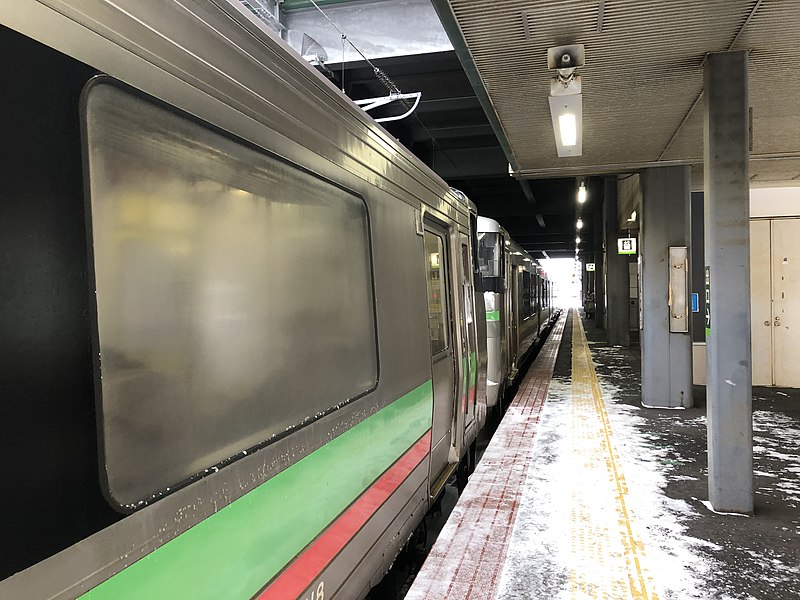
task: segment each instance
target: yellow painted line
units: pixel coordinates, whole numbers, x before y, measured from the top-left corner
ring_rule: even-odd
[[[645,564],[644,544],[636,534],[635,524],[627,502],[628,490],[613,441],[613,434],[581,320],[576,311],[573,317],[572,358],[572,452],[574,482],[572,489],[570,520],[571,530],[571,558],[570,591],[574,599],[596,598],[646,600],[658,600]],[[612,511],[617,518],[605,514]]]

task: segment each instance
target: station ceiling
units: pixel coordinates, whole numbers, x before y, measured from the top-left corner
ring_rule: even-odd
[[[759,182],[800,178],[800,20],[800,0],[679,0],[659,1],[621,0],[506,0],[502,2],[476,2],[472,0],[448,0],[447,5],[473,59],[511,149],[514,168],[522,177],[546,177],[576,174],[618,173],[666,163],[701,163],[703,156],[703,70],[706,53],[749,49],[749,89],[752,112],[752,151],[751,178]],[[573,158],[557,158],[548,103],[551,73],[546,66],[547,47],[564,44],[585,44],[586,65],[579,69],[583,85],[583,156]]]
[[[587,177],[589,200],[582,209],[582,251],[593,248],[603,176],[622,176],[648,166],[692,164],[694,189],[702,189],[703,123],[703,70],[706,53],[742,49],[750,50],[749,81],[752,122],[751,179],[755,185],[798,185],[800,174],[800,0],[504,0],[500,3],[471,0],[431,0],[455,50],[417,53],[372,60],[403,92],[422,91],[422,101],[412,117],[383,126],[451,184],[466,193],[484,215],[497,219],[534,256],[574,256],[578,208],[574,199],[579,177]],[[575,43],[585,44],[586,64],[579,69],[583,90],[583,155],[575,158],[558,158],[548,102],[551,72],[546,65],[547,47]],[[335,79],[352,99],[385,95],[386,90],[366,61],[329,64]],[[397,7],[404,2],[372,0],[316,0],[326,11],[340,4],[357,8],[368,4]],[[306,0],[286,0],[284,8],[314,10]]]

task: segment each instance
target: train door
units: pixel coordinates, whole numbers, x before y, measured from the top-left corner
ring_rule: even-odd
[[[505,253],[505,274],[504,321],[503,325],[505,337],[505,366],[504,373],[507,375],[511,373],[514,363],[516,331],[516,323],[514,317],[514,304],[513,299],[516,292],[516,267],[512,264],[511,255],[506,246]]]
[[[453,432],[456,366],[455,364],[456,354],[454,337],[451,325],[453,310],[448,277],[451,271],[451,264],[447,242],[447,234],[444,229],[426,220],[424,230],[424,252],[427,280],[429,331],[431,349],[432,379],[434,406],[433,410],[430,473],[432,495],[436,496],[446,480]]]
[[[534,276],[535,285],[534,286],[534,310],[537,322],[537,337],[541,335],[543,327],[543,316],[541,300],[542,298],[542,279],[537,272]]]
[[[461,363],[462,367],[460,396],[464,422],[463,431],[467,430],[474,420],[477,388],[477,338],[476,334],[474,290],[472,280],[472,272],[468,236],[461,234],[461,271],[460,275],[461,283],[461,304],[462,308],[460,312],[461,338]]]
[[[516,375],[519,347],[520,302],[521,296],[521,281],[522,275],[521,266],[511,265],[511,289],[509,290],[510,304],[510,359],[511,375],[513,379]]]
[[[473,309],[476,333],[476,402],[484,406],[484,411],[487,403],[488,340],[488,331],[483,280],[481,273],[477,221],[477,217],[473,212],[470,219],[471,226],[470,239],[471,243],[472,271]],[[480,416],[480,409],[478,409],[478,418],[485,418]]]

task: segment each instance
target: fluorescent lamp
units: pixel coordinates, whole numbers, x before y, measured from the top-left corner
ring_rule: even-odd
[[[577,221],[576,226],[577,229],[579,230],[583,227],[583,223],[582,219],[579,218]]]
[[[575,115],[571,113],[567,113],[559,116],[559,128],[562,145],[566,147],[576,146],[577,142],[577,125]]]
[[[558,157],[576,157],[582,155],[582,94],[572,94],[561,96],[550,96],[549,101],[551,116]]]
[[[587,198],[587,192],[586,188],[583,184],[579,187],[577,195],[577,202],[580,204],[586,203],[585,202]]]

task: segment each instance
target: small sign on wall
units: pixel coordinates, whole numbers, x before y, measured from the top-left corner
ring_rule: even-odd
[[[595,270],[595,263],[586,263],[586,271],[589,272],[594,272]]]
[[[636,254],[637,251],[636,246],[636,238],[618,238],[618,254],[628,254],[626,255]]]

